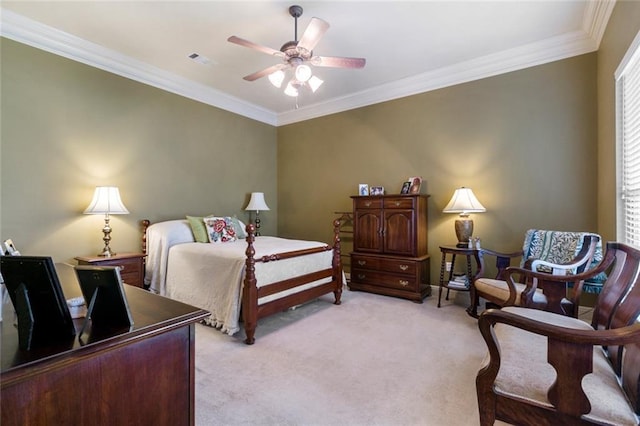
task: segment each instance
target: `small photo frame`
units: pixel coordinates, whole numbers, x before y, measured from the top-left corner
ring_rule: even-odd
[[[5,255],[10,256],[20,256],[21,254],[17,249],[11,239],[8,239],[3,242],[4,247],[2,251],[3,251]]]
[[[370,195],[384,195],[384,187],[380,186],[372,186],[370,191]]]
[[[117,266],[103,266],[78,265],[74,266],[82,294],[87,305],[87,312],[85,322],[80,333],[80,338],[90,318],[92,324],[92,330],[99,329],[111,329],[125,327],[131,327],[134,323],[129,307],[121,276]]]
[[[409,194],[419,194],[422,181],[422,177],[410,177],[409,180],[410,183]]]
[[[360,196],[368,196],[369,194],[369,188],[368,184],[359,184],[359,188],[358,193]]]
[[[403,183],[400,193],[403,194],[409,194],[410,186],[411,188],[411,182],[409,181],[407,181]]]

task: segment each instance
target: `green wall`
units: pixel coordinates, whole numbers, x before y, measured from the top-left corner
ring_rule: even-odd
[[[76,256],[100,253],[104,216],[82,215],[91,200],[95,185],[114,185],[119,187],[123,201],[131,214],[124,216],[112,216],[112,247],[116,252],[140,251],[139,220],[146,218],[156,221],[183,217],[187,214],[236,215],[247,222],[250,218],[243,210],[252,191],[263,191],[272,211],[261,216],[264,233],[277,234],[277,173],[276,128],[6,39],[1,39],[2,93],[0,239],[12,238],[23,254],[53,255],[55,261],[67,261]]]
[[[597,231],[597,202],[594,192],[597,181],[596,134],[596,53],[569,59],[287,126],[278,129],[278,163],[279,229],[282,235],[295,235],[315,239],[326,239],[331,228],[308,225],[330,223],[334,211],[351,209],[351,195],[356,195],[359,182],[384,186],[387,193],[399,193],[402,183],[410,176],[422,176],[424,180],[422,193],[429,194],[429,246],[432,283],[437,282],[440,260],[439,245],[455,244],[454,221],[458,215],[441,213],[457,186],[470,187],[487,209],[487,213],[471,215],[476,225],[474,235],[481,237],[483,245],[500,250],[517,250],[527,228]]]
[[[598,204],[598,228],[604,240],[616,240],[616,204],[617,200],[616,175],[615,83],[614,74],[632,42],[640,30],[640,1],[622,1],[618,0],[609,21],[598,52],[598,170],[598,188],[597,192]]]

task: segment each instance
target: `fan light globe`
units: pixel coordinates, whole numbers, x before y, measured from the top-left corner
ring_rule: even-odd
[[[287,84],[287,85],[284,91],[285,94],[289,96],[294,97],[298,96],[298,90],[291,81]]]
[[[309,66],[305,65],[300,65],[296,68],[295,75],[295,76],[298,81],[305,82],[309,80],[311,78],[312,72]]]
[[[323,80],[315,76],[312,76],[307,83],[311,89],[313,93],[323,84]]]
[[[285,77],[285,75],[284,71],[280,70],[277,71],[269,75],[268,77],[273,86],[280,88]]]

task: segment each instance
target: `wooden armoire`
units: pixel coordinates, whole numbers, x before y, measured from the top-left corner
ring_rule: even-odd
[[[351,274],[349,286],[350,290],[358,290],[409,299],[421,303],[424,298],[431,294],[431,286],[427,283],[429,275],[429,256],[427,252],[427,195],[381,195],[379,196],[353,196],[353,221],[354,225],[353,248],[351,255]]]

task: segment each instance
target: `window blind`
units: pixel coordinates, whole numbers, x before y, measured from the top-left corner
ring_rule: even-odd
[[[621,213],[618,219],[623,222],[618,224],[619,236],[626,243],[640,248],[640,47],[638,41],[640,37],[636,37],[636,40],[623,60],[621,72],[616,74],[618,117],[617,131],[621,152],[621,156],[619,176],[621,183],[621,196],[620,203]]]

